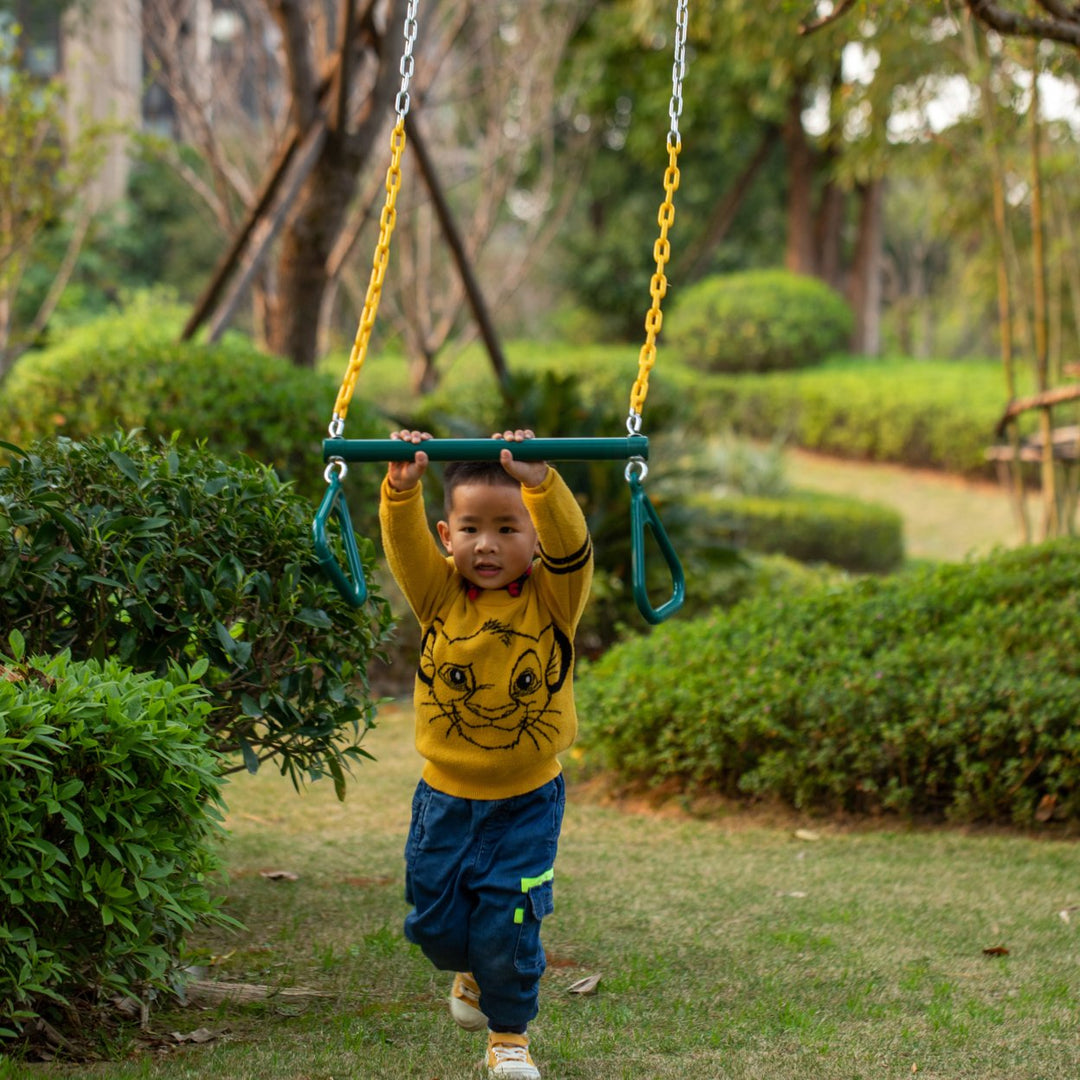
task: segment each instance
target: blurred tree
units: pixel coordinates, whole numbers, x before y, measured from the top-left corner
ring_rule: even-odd
[[[318,313],[329,279],[328,261],[346,221],[362,173],[391,110],[399,79],[399,37],[406,1],[325,4],[307,0],[245,0],[216,16],[207,0],[144,0],[145,38],[157,78],[173,102],[180,141],[198,148],[205,168],[188,169],[177,153],[175,164],[212,207],[224,232],[241,230],[256,243],[248,247],[240,285],[253,284],[259,313],[255,333],[276,353],[289,356],[302,367],[315,364]],[[272,268],[263,260],[273,239],[281,235]],[[221,297],[205,297],[202,314],[216,309]],[[261,215],[252,219],[249,209],[261,202]],[[218,331],[232,310],[219,316]]]
[[[214,209],[222,229],[242,240],[194,315],[189,332],[206,319],[214,335],[227,323],[244,288],[250,285],[256,296],[256,330],[273,350],[309,366],[327,343],[335,302],[342,292],[353,301],[352,329],[359,315],[371,264],[350,270],[350,257],[373,246],[388,157],[383,151],[400,83],[405,0],[327,0],[244,0],[215,31],[221,39],[201,60],[191,32],[202,0],[146,0],[148,39],[159,81],[175,104],[180,142],[199,147],[204,169],[176,164]],[[464,327],[460,263],[479,263],[481,251],[496,252],[483,284],[491,307],[511,297],[538,246],[550,239],[560,213],[555,181],[558,167],[550,150],[554,74],[565,38],[585,7],[585,0],[541,0],[527,5],[448,0],[423,13],[415,43],[408,149],[429,151],[421,185],[415,160],[406,158],[394,249],[402,268],[386,286],[386,318],[400,333],[412,358],[417,386],[431,385],[439,376],[433,360],[451,333]],[[459,268],[448,259],[444,233],[453,228]]]
[[[0,251],[0,380],[4,377],[16,358],[39,335],[69,278],[90,222],[90,212],[78,209],[80,192],[100,160],[100,128],[85,128],[75,140],[66,138],[62,88],[56,80],[44,80],[27,72],[20,55],[18,27],[12,35],[0,37]],[[48,229],[58,226],[65,214],[74,209],[77,219],[58,264],[53,268],[53,279],[32,318],[21,327],[16,321],[16,300],[38,238]]]
[[[782,261],[790,270],[818,276],[849,297],[857,316],[853,348],[871,354],[879,348],[885,180],[898,151],[890,136],[896,108],[933,92],[933,79],[943,79],[947,60],[936,46],[941,20],[908,5],[886,0],[865,17],[807,35],[798,31],[807,6],[789,1],[767,7],[744,0],[723,0],[694,11],[683,127],[687,182],[678,202],[693,275]],[[661,146],[667,100],[663,46],[668,36],[672,5],[664,0],[613,0],[600,6],[578,43],[583,61],[574,67],[593,72],[591,87],[582,99],[604,148],[590,176],[592,214],[585,227],[592,229],[580,273],[583,290],[601,299],[617,279],[626,230],[610,228],[608,206],[623,204],[609,196],[616,156],[641,208],[648,201],[638,181],[655,173],[644,165],[643,149]]]

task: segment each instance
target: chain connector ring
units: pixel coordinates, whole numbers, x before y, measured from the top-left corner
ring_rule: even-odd
[[[324,471],[324,479],[328,485],[330,484],[335,473],[339,482],[343,480],[347,474],[348,470],[347,464],[343,458],[335,456],[330,458],[325,470]]]

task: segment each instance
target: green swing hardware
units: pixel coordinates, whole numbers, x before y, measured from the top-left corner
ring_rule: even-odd
[[[516,459],[522,461],[622,460],[636,457],[648,459],[648,439],[643,434],[616,438],[531,438],[520,442],[488,438],[453,438],[424,440],[418,443],[394,439],[358,439],[328,438],[323,441],[323,461],[338,459],[348,462],[410,462],[418,450],[422,450],[432,462],[499,460],[501,449],[510,449]]]
[[[316,513],[313,523],[314,546],[322,569],[334,583],[345,600],[355,607],[361,607],[367,599],[368,593],[363,567],[350,517],[346,503],[339,473],[328,469],[327,488]],[[348,569],[352,576],[351,580],[339,563],[331,549],[327,534],[327,524],[332,516],[338,520]]]
[[[655,625],[667,619],[682,607],[685,597],[685,578],[680,561],[655,510],[642,487],[640,475],[628,468],[627,476],[631,491],[632,590],[640,613],[649,623]],[[647,526],[652,532],[671,574],[672,584],[672,597],[658,608],[654,608],[648,596],[645,578],[645,530]]]

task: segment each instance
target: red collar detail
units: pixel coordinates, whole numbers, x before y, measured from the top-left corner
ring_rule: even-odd
[[[518,578],[506,585],[505,589],[511,597],[516,598],[521,595],[526,579],[531,575],[533,567],[530,565],[524,573]],[[469,600],[475,601],[481,593],[489,590],[484,590],[477,586],[466,581],[466,593]]]

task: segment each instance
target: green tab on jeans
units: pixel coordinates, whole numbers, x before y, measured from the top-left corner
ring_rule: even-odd
[[[522,893],[528,893],[532,888],[552,880],[554,876],[554,871],[552,867],[538,877],[521,879],[521,889]]]

